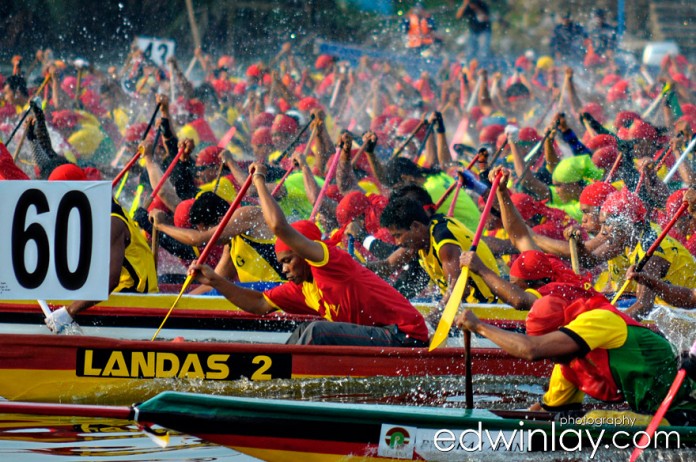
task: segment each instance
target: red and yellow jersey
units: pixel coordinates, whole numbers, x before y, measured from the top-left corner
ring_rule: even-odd
[[[423,317],[404,296],[374,273],[356,262],[344,251],[318,241],[324,249],[324,258],[319,262],[308,261],[314,280],[300,284],[289,282],[264,292],[265,298],[271,305],[289,313],[318,315],[330,321],[345,322],[368,326],[380,326],[397,325],[400,330],[416,340],[427,341],[428,337],[427,328]]]

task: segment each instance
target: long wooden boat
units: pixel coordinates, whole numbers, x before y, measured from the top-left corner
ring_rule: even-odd
[[[297,461],[322,462],[353,460],[369,461],[376,460],[517,460],[530,451],[550,452],[563,460],[581,458],[590,460],[612,448],[623,450],[627,457],[645,426],[640,424],[630,425],[636,414],[621,415],[601,413],[586,417],[582,422],[558,419],[546,412],[508,411],[390,405],[332,403],[214,396],[188,393],[164,392],[138,405],[127,407],[63,405],[27,403],[0,403],[0,413],[31,413],[57,415],[97,416],[134,420],[146,424],[155,424],[225,446],[266,461],[279,462]],[[651,441],[651,451],[683,451],[692,454],[696,443],[696,427],[661,426]],[[602,424],[595,423],[600,416],[604,419]]]
[[[261,317],[244,312],[223,297],[217,296],[194,296],[184,295],[176,305],[160,334],[160,338],[169,339],[182,336],[192,340],[213,339],[276,343],[284,343],[291,331],[300,323],[320,319],[310,315],[293,315],[277,312]],[[109,299],[83,312],[76,319],[86,334],[128,339],[149,339],[159,326],[176,298],[176,294],[112,294]],[[0,333],[12,333],[45,334],[49,333],[43,323],[43,315],[36,301],[30,300],[0,300]],[[522,330],[526,312],[516,310],[506,305],[469,305],[480,318],[493,321],[500,327]],[[415,305],[420,311],[427,314],[435,305],[431,303],[421,303]],[[70,302],[49,299],[48,304],[54,309]],[[454,344],[462,345],[458,339]]]
[[[239,380],[258,381],[328,377],[360,377],[461,376],[465,374],[465,350],[461,348],[443,348],[430,352],[425,348],[399,348],[291,345],[174,341],[137,341],[85,336],[62,336],[3,334],[0,338],[0,396],[10,400],[24,400],[50,402],[109,402],[115,404],[130,403],[165,390],[190,390],[224,393],[226,386],[235,386]],[[474,349],[472,351],[473,374],[543,376],[550,374],[551,363],[543,361],[534,363],[514,358],[498,349]]]

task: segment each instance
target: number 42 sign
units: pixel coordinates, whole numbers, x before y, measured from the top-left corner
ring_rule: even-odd
[[[165,66],[168,58],[174,55],[175,49],[175,42],[171,40],[157,38],[143,37],[136,37],[136,42],[139,49],[143,51],[144,56],[152,61],[159,66]]]
[[[108,298],[108,280],[109,276],[111,188],[110,182],[1,181],[0,186],[0,237],[0,299],[104,300]]]

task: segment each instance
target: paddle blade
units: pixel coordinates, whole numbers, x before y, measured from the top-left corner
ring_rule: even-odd
[[[615,295],[611,302],[611,304],[615,306],[617,302],[623,293],[624,293],[631,281],[630,280],[626,280],[623,285],[620,289]]]
[[[163,327],[171,313],[192,281],[194,276],[190,273],[185,280],[179,293],[165,317],[157,330],[151,339],[151,341],[154,341]]]
[[[433,336],[429,347],[429,351],[433,351],[445,341],[448,335],[466,288],[469,272],[469,267],[463,267],[459,277],[456,282],[442,316],[439,322],[436,330]]]
[[[680,368],[665,398],[661,404],[631,455],[629,462],[635,462],[649,443],[656,430],[670,406],[681,386],[686,375],[686,370]]]

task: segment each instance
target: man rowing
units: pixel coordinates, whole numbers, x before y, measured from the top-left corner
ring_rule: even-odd
[[[488,338],[513,356],[533,361],[548,359],[555,363],[548,388],[540,403],[533,405],[530,410],[562,411],[580,408],[586,394],[598,400],[613,403],[627,403],[634,412],[653,413],[657,410],[676,376],[679,363],[670,343],[663,337],[637,322],[615,308],[602,295],[579,300],[569,303],[558,297],[545,297],[534,303],[526,319],[527,335],[497,328],[478,319],[471,310],[466,310],[454,320],[457,326]],[[687,379],[677,393],[671,409],[678,412],[666,417],[674,424],[696,423],[696,401],[692,395],[696,385],[693,380]]]
[[[216,289],[230,301],[247,312],[262,315],[280,309],[293,314],[317,314],[327,320],[307,323],[299,327],[291,336],[287,343],[308,344],[331,344],[373,346],[426,346],[428,339],[427,327],[422,315],[397,291],[373,273],[359,264],[347,252],[321,242],[321,232],[313,222],[301,221],[290,224],[266,187],[266,165],[254,162],[250,168],[266,223],[277,238],[275,246],[277,258],[288,281],[280,286],[261,292],[239,287],[216,274],[210,267],[194,263],[189,270],[200,282]]]

